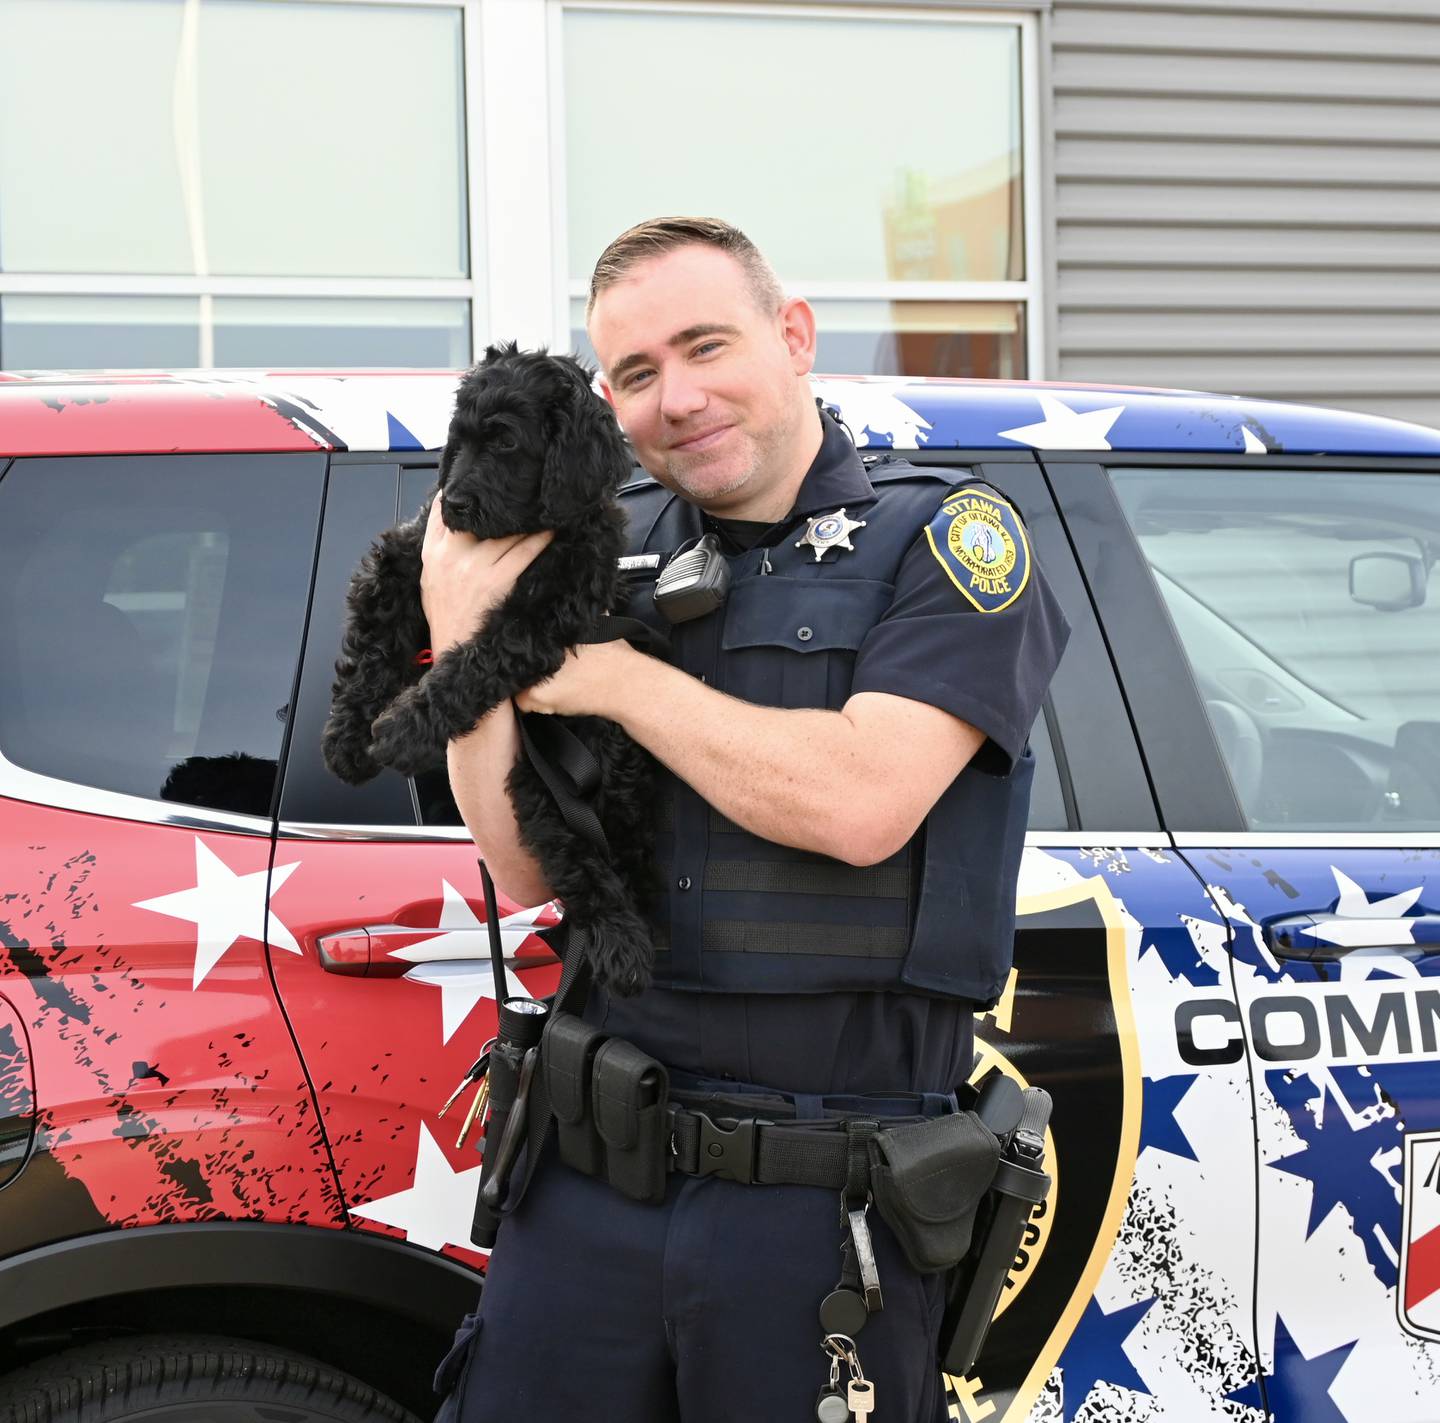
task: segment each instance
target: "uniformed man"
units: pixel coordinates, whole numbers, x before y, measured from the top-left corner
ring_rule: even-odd
[[[786,1101],[801,1121],[830,1113],[936,1115],[971,1070],[974,1009],[996,998],[1010,966],[1015,884],[1033,767],[1026,740],[1069,632],[1013,507],[991,487],[898,459],[866,465],[840,425],[817,408],[808,380],[817,352],[814,313],[803,299],[785,298],[768,263],[741,232],[717,220],[648,221],[616,238],[595,267],[586,319],[605,390],[648,478],[624,491],[633,553],[671,554],[707,531],[717,534],[732,577],[724,606],[671,629],[668,661],[616,642],[583,647],[519,701],[526,712],[613,718],[664,768],[657,850],[667,893],[657,915],[655,985],[631,1000],[592,991],[586,1017],[668,1065],[672,1087]],[[674,1170],[662,1205],[646,1205],[544,1157],[521,1205],[500,1229],[475,1330],[449,1372],[462,1375],[446,1409],[464,1420],[592,1418],[614,1423],[812,1419],[829,1370],[816,1311],[842,1266],[842,1217],[833,1188],[743,1182]],[[869,1213],[883,1302],[854,1341],[881,1420],[934,1420],[946,1414],[935,1354],[941,1278],[912,1270],[883,1220]],[[543,903],[551,892],[519,841],[503,782],[520,749],[507,707],[448,747],[454,797],[498,885],[517,903]],[[436,653],[469,636],[548,539],[545,534],[483,542],[432,521],[425,548],[422,592]],[[645,584],[628,611],[658,622]]]

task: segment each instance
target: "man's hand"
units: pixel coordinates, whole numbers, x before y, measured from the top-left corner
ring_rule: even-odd
[[[645,657],[623,640],[603,643],[584,644],[571,651],[558,671],[551,677],[522,692],[515,700],[521,711],[560,715],[611,715],[617,691],[636,670],[636,659]]]
[[[442,521],[439,496],[432,503],[422,549],[421,598],[435,657],[474,635],[491,609],[506,597],[523,571],[554,537],[550,531],[480,541],[470,533],[450,530]]]

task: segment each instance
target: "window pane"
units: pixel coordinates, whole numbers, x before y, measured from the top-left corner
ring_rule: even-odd
[[[876,374],[959,377],[1025,378],[1026,372],[1024,312],[1020,303],[888,302],[822,300],[814,302],[818,327],[817,371],[838,374]]]
[[[115,369],[188,369],[199,365],[198,298],[187,297],[85,297],[13,295],[0,298],[0,368],[13,370],[110,368]]]
[[[6,271],[451,277],[467,275],[460,14],[458,9],[241,0],[202,0],[192,32],[185,29],[179,0],[0,0],[0,259]],[[63,80],[36,55],[64,55]]]
[[[126,793],[260,815],[268,813],[303,624],[324,465],[323,455],[24,460],[13,465],[0,483],[0,664],[0,750],[10,762],[45,775]]]
[[[211,305],[216,366],[358,366],[456,368],[470,364],[470,305],[463,300],[218,298]],[[86,368],[192,368],[200,364],[200,299],[192,297],[11,296],[0,299],[0,368],[12,370]]]
[[[222,298],[214,301],[216,366],[314,365],[457,368],[470,364],[469,303],[459,300],[407,300]]]
[[[814,302],[818,326],[817,373],[853,375],[872,374],[961,377],[1025,378],[1027,370],[1023,303],[902,302],[821,300]],[[597,359],[583,327],[585,300],[578,298],[571,302],[571,339],[574,349],[593,363]]]
[[[571,278],[588,281],[595,260],[611,239],[641,219],[664,214],[703,213],[723,217],[744,229],[787,280],[1022,280],[1019,29],[1013,24],[967,24],[926,19],[594,11],[567,11],[564,24],[569,261]]]
[[[1113,485],[1153,571],[1191,663],[1248,822],[1253,829],[1402,830],[1440,828],[1440,581],[1431,572],[1440,555],[1440,476],[1282,470],[1236,471],[1115,469]]]

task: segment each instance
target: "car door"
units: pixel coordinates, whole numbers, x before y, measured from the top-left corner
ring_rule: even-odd
[[[375,535],[417,507],[435,481],[434,454],[407,465],[399,456],[333,456],[291,742],[284,771],[270,909],[301,945],[301,954],[272,954],[276,983],[315,1089],[350,1223],[480,1265],[469,1239],[480,1165],[474,1132],[463,1147],[457,1143],[469,1094],[442,1121],[438,1110],[495,1029],[495,995],[478,864],[473,844],[455,812],[443,771],[410,781],[388,770],[361,788],[344,785],[325,768],[320,751],[350,576]],[[539,996],[553,989],[559,970],[533,929],[556,919],[549,906],[520,906],[501,899],[509,992]]]
[[[1158,1399],[1170,1417],[1210,1417],[1228,1392],[1254,1384],[1251,1257],[1254,1242],[1252,1128],[1243,1063],[1199,1076],[1177,1051],[1175,1016],[1186,979],[1221,986],[1226,926],[1200,881],[1163,832],[1139,750],[1089,593],[1040,465],[1029,451],[931,452],[909,456],[983,477],[1019,507],[1036,556],[1071,621],[1072,636],[1031,739],[1037,771],[1019,883],[1014,971],[998,1005],[977,1019],[978,1074],[996,1068],[1051,1093],[1055,1102],[1046,1154],[1055,1185],[1031,1220],[993,1328],[970,1377],[948,1381],[960,1419],[1009,1423],[1032,1417],[1110,1416],[1134,1394]],[[1208,1208],[1217,1191],[1234,1198],[1223,1219]],[[1202,1309],[1210,1343],[1197,1345],[1192,1321]]]
[[[38,457],[13,461],[0,480],[0,995],[0,1096],[0,1257],[108,1228],[234,1219],[332,1226],[344,1219],[303,1071],[273,993],[264,955],[267,936],[281,954],[300,951],[264,914],[275,781],[300,646],[322,496],[323,454]]]
[[[1223,913],[1230,939],[1225,985],[1192,980],[1177,1007],[1178,1051],[1190,1072],[1230,1074],[1247,1062],[1255,1099],[1255,1184],[1261,1221],[1255,1307],[1263,1386],[1233,1396],[1284,1423],[1329,1419],[1434,1420],[1440,1347],[1440,1085],[1440,656],[1440,585],[1429,574],[1440,552],[1440,465],[1418,461],[1114,455],[1103,465],[1047,462],[1108,633],[1167,828]]]

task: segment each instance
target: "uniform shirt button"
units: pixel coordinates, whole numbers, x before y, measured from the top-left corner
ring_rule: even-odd
[[[808,626],[801,626],[797,631],[797,637],[802,641],[807,641],[811,640],[814,634],[812,629]]]
[[[682,876],[677,881],[677,888],[682,891],[686,891],[690,889],[692,884],[692,879],[688,876]]]

